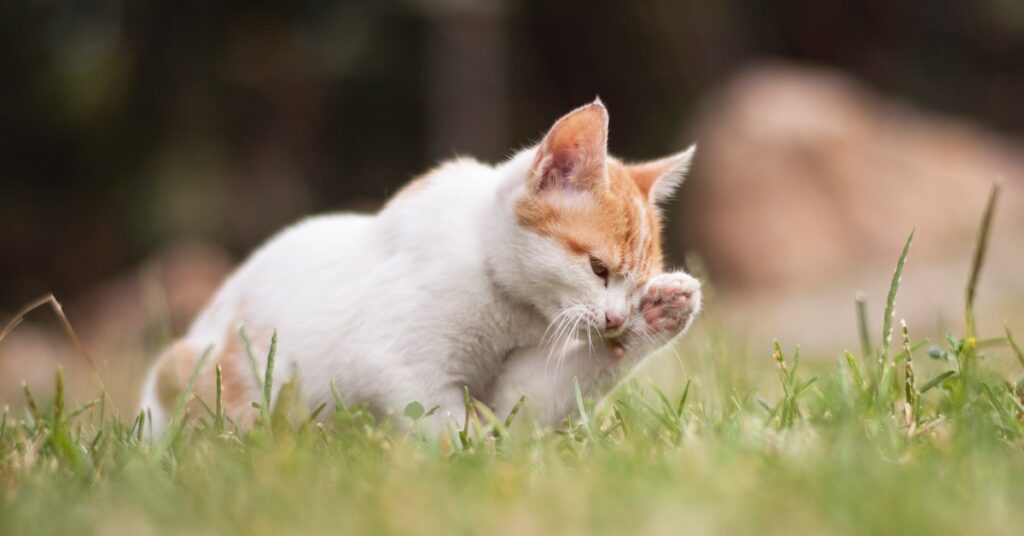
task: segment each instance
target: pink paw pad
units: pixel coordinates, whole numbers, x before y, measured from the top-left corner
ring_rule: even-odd
[[[647,325],[653,330],[672,333],[677,332],[685,326],[695,309],[694,296],[699,293],[699,283],[685,274],[673,273],[659,276],[649,284],[641,300],[640,309]]]

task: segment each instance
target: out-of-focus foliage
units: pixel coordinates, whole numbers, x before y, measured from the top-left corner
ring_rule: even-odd
[[[1010,0],[911,2],[785,1],[514,2],[158,2],[98,2],[13,1],[0,3],[0,229],[0,303],[17,304],[42,292],[76,293],[144,256],[170,237],[195,236],[225,244],[240,254],[281,225],[307,212],[340,208],[372,208],[415,173],[456,152],[493,160],[532,140],[559,114],[600,94],[613,111],[612,150],[630,158],[652,157],[682,146],[689,121],[704,94],[751,60],[772,57],[837,66],[868,80],[877,87],[933,107],[974,116],[1016,134],[1024,130],[1024,4]]]

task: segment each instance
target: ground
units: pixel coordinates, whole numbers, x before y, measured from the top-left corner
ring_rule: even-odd
[[[169,433],[150,442],[141,438],[142,418],[115,414],[102,395],[80,407],[65,407],[62,372],[57,373],[54,399],[42,404],[27,393],[25,410],[0,415],[0,534],[93,533],[219,533],[516,534],[843,533],[1019,534],[1024,518],[1024,396],[1016,381],[1024,365],[1019,345],[1004,326],[974,326],[969,289],[963,331],[921,339],[892,316],[907,249],[903,250],[882,318],[851,323],[850,329],[864,334],[860,348],[800,365],[797,348],[788,343],[743,351],[740,337],[717,319],[713,305],[702,319],[699,332],[669,347],[607,399],[597,404],[578,397],[579,414],[559,430],[535,430],[515,415],[495,416],[473,401],[474,417],[467,423],[451,423],[450,432],[439,439],[397,430],[394,422],[419,420],[427,409],[415,404],[384,422],[376,422],[365,411],[342,406],[322,423],[312,418],[328,408],[301,408],[296,385],[285,385],[274,409],[260,400],[260,424],[243,432],[224,419],[218,400],[204,400],[199,413],[185,413],[187,398],[182,397]],[[967,288],[974,290],[984,255],[977,255]],[[262,383],[273,382],[272,365]]]

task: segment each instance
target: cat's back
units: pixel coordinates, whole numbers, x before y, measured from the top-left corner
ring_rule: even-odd
[[[470,158],[459,158],[445,163],[408,184],[391,199],[380,212],[377,223],[387,251],[416,262],[444,264],[449,270],[455,269],[460,260],[470,264],[478,262],[481,253],[481,232],[487,223],[488,211],[492,211],[500,179],[494,168]]]
[[[370,215],[347,213],[339,213],[306,218],[278,232],[252,253],[225,282],[203,312],[196,319],[190,331],[191,338],[207,341],[211,344],[222,339],[225,326],[250,320],[246,317],[252,314],[262,315],[275,310],[278,316],[287,316],[291,311],[289,306],[316,299],[319,292],[336,287],[338,281],[353,280],[380,256],[377,240],[373,238],[374,217]]]
[[[432,221],[443,223],[456,221],[461,217],[472,216],[476,208],[481,207],[493,198],[499,182],[495,168],[471,158],[461,157],[443,163],[407,184],[392,197],[380,212],[381,219],[387,223],[409,219],[424,220],[420,223]]]
[[[425,286],[409,280],[410,276],[438,284],[477,275],[483,261],[480,246],[480,221],[495,193],[497,182],[493,168],[469,158],[461,158],[443,164],[406,186],[376,214],[331,214],[307,218],[281,231],[254,252],[229,279],[193,325],[193,336],[212,326],[207,339],[221,336],[224,325],[254,316],[273,316],[279,326],[290,315],[310,323],[310,304],[316,304],[315,310],[332,308],[332,304],[344,304],[348,307],[394,293],[408,296],[412,288]]]

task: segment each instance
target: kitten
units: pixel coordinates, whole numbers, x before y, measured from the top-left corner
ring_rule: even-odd
[[[539,144],[494,167],[464,158],[447,162],[406,186],[376,215],[342,214],[310,218],[282,232],[256,251],[224,284],[184,337],[169,348],[154,365],[145,384],[142,404],[151,414],[154,435],[165,427],[169,409],[206,348],[212,348],[206,370],[201,373],[196,393],[208,403],[214,398],[213,362],[222,366],[224,406],[228,415],[242,426],[251,425],[257,415],[250,402],[260,399],[256,377],[238,334],[241,324],[251,333],[255,356],[266,356],[272,331],[279,332],[277,370],[297,372],[309,408],[332,400],[332,381],[347,404],[364,403],[378,416],[401,411],[411,401],[440,408],[424,422],[434,433],[464,416],[463,388],[503,416],[524,393],[530,415],[544,426],[558,424],[574,408],[573,378],[577,378],[585,396],[600,397],[651,350],[686,330],[702,304],[699,281],[683,272],[664,272],[657,203],[666,200],[683,180],[696,148],[643,164],[627,164],[607,155],[608,113],[599,99],[560,118]]]

